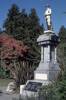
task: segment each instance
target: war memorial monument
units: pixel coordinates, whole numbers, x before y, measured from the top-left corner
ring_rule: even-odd
[[[60,71],[59,65],[57,61],[57,46],[59,42],[59,40],[58,36],[54,33],[52,25],[51,16],[52,18],[52,12],[50,7],[47,7],[45,12],[44,14],[46,22],[47,27],[42,35],[39,36],[37,40],[38,45],[41,47],[41,59],[39,65],[35,71],[34,72],[34,80],[28,80],[26,84],[27,85],[21,85],[20,88],[20,94],[23,95],[27,94],[28,96],[33,93],[37,92],[40,87],[44,85],[47,85],[55,81],[58,77],[58,75]]]

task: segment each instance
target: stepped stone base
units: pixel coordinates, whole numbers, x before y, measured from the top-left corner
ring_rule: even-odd
[[[58,77],[58,75],[60,71],[59,64],[55,62],[55,63],[50,62],[44,63],[40,62],[39,66],[34,73],[34,80],[40,80],[49,81],[53,81],[57,79]]]

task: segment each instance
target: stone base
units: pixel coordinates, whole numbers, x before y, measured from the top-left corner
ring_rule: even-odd
[[[58,75],[60,71],[59,64],[58,63],[54,63],[50,62],[44,63],[40,62],[39,66],[34,73],[34,80],[38,80],[49,81],[53,81],[57,79],[58,77]]]
[[[33,97],[39,96],[38,95],[38,93],[41,87],[44,85],[46,86],[47,85],[52,82],[47,81],[37,80],[28,80],[26,84],[25,85],[21,85],[20,88],[20,95],[23,97],[27,97],[25,96],[30,97],[34,96]]]

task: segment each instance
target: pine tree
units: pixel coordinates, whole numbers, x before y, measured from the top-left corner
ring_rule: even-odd
[[[13,35],[15,38],[16,34],[16,30],[18,27],[19,26],[18,19],[20,17],[20,13],[19,9],[17,5],[13,4],[11,8],[9,9],[6,20],[5,21],[3,27],[4,27],[6,32],[7,32],[7,34]]]

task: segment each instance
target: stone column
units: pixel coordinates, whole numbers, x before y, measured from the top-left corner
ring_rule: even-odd
[[[56,61],[55,60],[55,49],[56,48],[52,47],[52,62]]]
[[[41,46],[41,62],[44,62],[44,48],[45,47]]]
[[[55,62],[57,62],[57,48],[55,48]]]
[[[50,61],[50,46],[48,44],[48,46],[44,48],[44,61],[46,64],[46,62]]]

